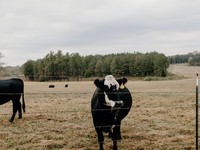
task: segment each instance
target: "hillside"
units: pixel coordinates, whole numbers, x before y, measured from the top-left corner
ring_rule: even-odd
[[[20,68],[20,66],[12,67],[13,66],[9,66],[7,67],[1,68],[0,72],[0,76],[3,77],[16,77],[24,75],[23,74]]]
[[[169,72],[175,75],[187,77],[191,78],[189,77],[196,77],[197,72],[199,75],[200,73],[200,67],[198,66],[190,66],[186,63],[182,63],[184,64],[171,64],[169,68],[168,69]]]

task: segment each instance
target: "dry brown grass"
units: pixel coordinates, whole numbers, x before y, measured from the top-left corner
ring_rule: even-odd
[[[193,77],[197,74],[195,73],[199,73],[199,68],[200,70],[199,66],[190,66],[186,63],[182,63],[184,64],[178,64],[170,65],[169,69],[168,70],[174,74],[187,77]]]
[[[43,150],[47,149],[80,150],[97,150],[98,146],[96,133],[93,126],[90,110],[90,101],[95,88],[92,82],[68,82],[69,87],[65,89],[64,85],[67,84],[63,82],[45,83],[25,82],[25,97],[27,112],[20,121],[17,117],[12,124],[8,122],[11,115],[11,102],[0,106],[0,141],[1,149],[26,150]],[[119,150],[150,149],[195,149],[195,75],[188,79],[173,81],[154,81],[150,82],[144,81],[130,81],[126,84],[134,97],[133,106],[129,114],[123,121],[121,130],[123,139],[119,143]],[[112,141],[106,137],[105,140],[105,149],[111,149],[112,145]],[[49,84],[54,84],[56,88],[48,88]]]

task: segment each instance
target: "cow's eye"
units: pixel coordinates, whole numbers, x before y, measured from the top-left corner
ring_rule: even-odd
[[[116,85],[112,85],[111,88],[112,91],[116,91],[117,88]]]

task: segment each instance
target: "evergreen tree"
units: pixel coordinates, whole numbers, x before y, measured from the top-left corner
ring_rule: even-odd
[[[34,68],[33,70],[34,66],[34,61],[30,60],[28,60],[23,66],[23,70],[24,76],[28,79],[32,81],[34,80]]]
[[[95,69],[97,61],[97,59],[94,55],[94,57],[90,57],[90,59],[89,59],[87,68],[85,72],[85,76],[87,77],[91,77],[95,76]]]
[[[103,62],[102,59],[102,58],[100,55],[97,59],[97,61],[95,67],[95,74],[96,76],[101,77],[102,75],[102,69],[101,71]]]
[[[102,76],[105,76],[111,74],[111,67],[112,57],[107,55],[108,56],[104,56],[101,69],[102,73]]]
[[[73,53],[72,55],[71,53],[70,59],[70,63],[71,75],[75,77],[76,77],[77,81],[79,81],[80,75],[81,77],[82,67],[82,57],[78,54],[80,53]]]
[[[169,62],[167,58],[164,54],[160,54],[155,58],[154,63],[154,73],[156,76],[165,77],[167,74],[167,69],[169,66]]]

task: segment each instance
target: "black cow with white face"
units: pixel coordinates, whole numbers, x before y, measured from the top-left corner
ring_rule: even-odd
[[[13,113],[10,119],[10,122],[13,122],[16,114],[18,110],[19,115],[19,119],[22,118],[22,108],[23,106],[23,110],[25,113],[25,109],[24,92],[24,84],[22,80],[20,79],[14,78],[16,79],[0,80],[0,105],[4,104],[11,100],[12,100],[13,106]],[[21,104],[20,99],[22,95],[22,106],[21,108]]]
[[[127,82],[127,78],[123,78],[116,80],[112,75],[108,75],[102,80],[97,79],[93,82],[97,87],[92,98],[91,105],[93,121],[94,126],[98,136],[98,141],[100,146],[100,150],[103,150],[103,145],[104,139],[103,132],[109,133],[107,132],[109,132],[112,137],[113,143],[113,150],[117,150],[118,149],[117,144],[117,140],[121,139],[120,127],[121,125],[121,120],[126,117],[130,110],[132,105],[132,97],[127,87],[125,87],[125,83]]]

